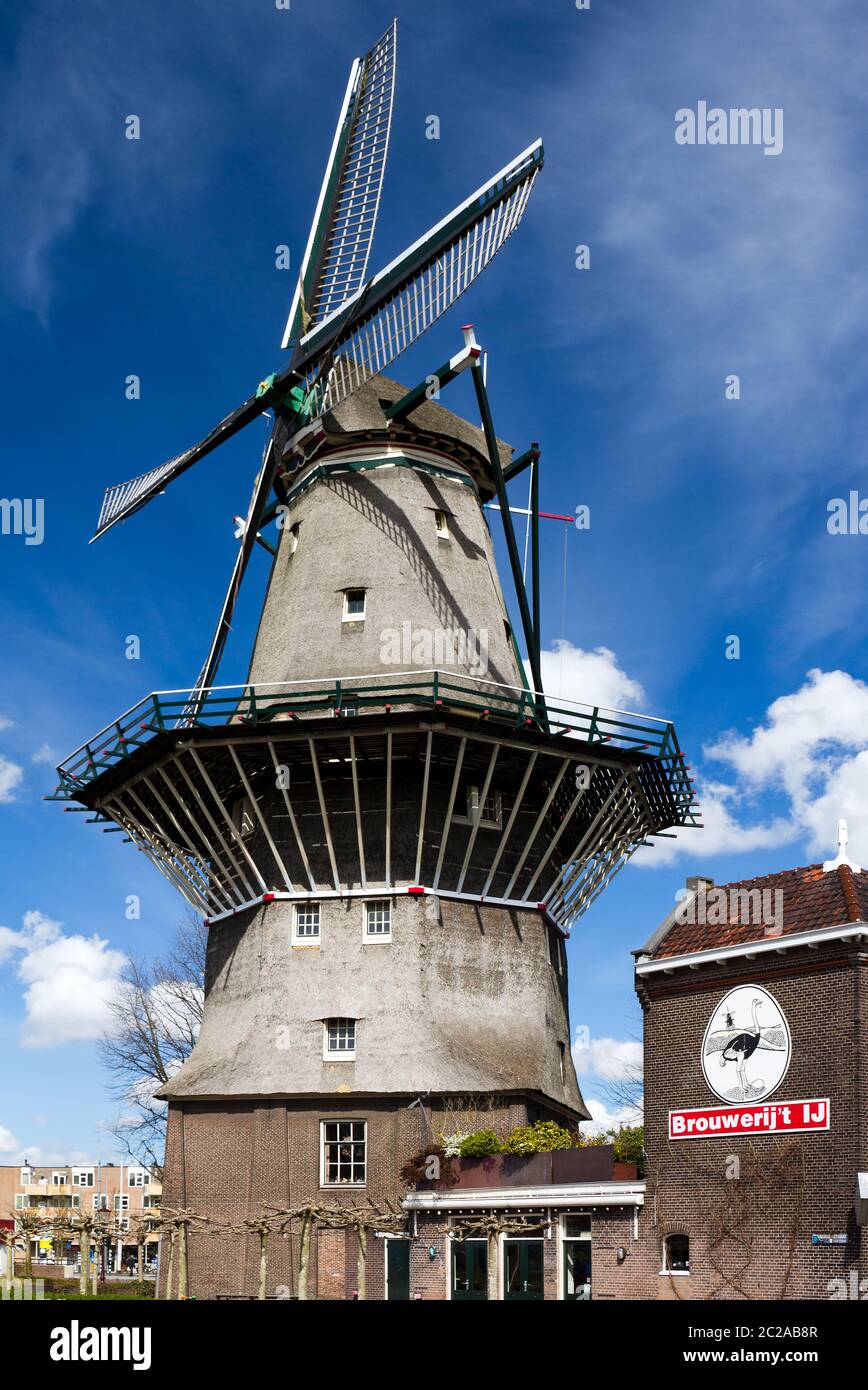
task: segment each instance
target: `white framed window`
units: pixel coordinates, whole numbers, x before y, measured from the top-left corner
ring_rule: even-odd
[[[24,1210],[26,1207],[26,1194],[22,1193],[16,1193],[14,1205],[16,1210]]]
[[[142,1205],[145,1210],[155,1209],[159,1207],[159,1198],[151,1195],[145,1194],[142,1200]]]
[[[115,1194],[113,1201],[113,1208],[116,1213],[129,1210],[129,1194]]]
[[[94,1186],[94,1174],[93,1170],[73,1170],[72,1181],[74,1186],[85,1188],[89,1188]]]
[[[321,1186],[349,1185],[364,1186],[366,1182],[366,1165],[367,1121],[342,1120],[342,1121],[321,1121]]]
[[[479,823],[480,827],[484,827],[502,829],[502,800],[500,792],[489,788],[482,807]],[[480,805],[480,787],[471,785],[467,787],[467,819],[472,822],[475,818]]]
[[[119,1216],[117,1222],[118,1229],[125,1232],[129,1231],[130,1225],[130,1220],[128,1216]]]
[[[364,903],[364,937],[365,941],[386,942],[391,941],[391,902],[387,900],[371,900]]]
[[[320,939],[320,904],[312,902],[304,902],[295,904],[293,919],[293,944],[305,944],[318,943]]]
[[[343,1060],[350,1061],[355,1059],[356,1039],[356,1020],[351,1018],[337,1017],[324,1020],[323,1029],[323,1059],[332,1061]]]
[[[248,838],[256,828],[253,806],[249,797],[245,795],[234,802],[231,809],[231,813],[233,824],[242,838]]]
[[[148,1185],[150,1181],[150,1175],[147,1170],[130,1168],[128,1172],[129,1187],[142,1187]]]
[[[52,1172],[51,1179],[53,1188],[63,1185],[67,1182],[67,1177],[65,1172]]]
[[[437,538],[448,539],[449,535],[448,515],[443,511],[435,510],[434,515]]]
[[[80,1194],[71,1194],[70,1200],[70,1204],[72,1208],[80,1209]]]
[[[346,622],[364,622],[366,610],[366,589],[349,589],[344,592],[344,603],[342,620]]]
[[[33,1181],[33,1176],[31,1168],[22,1167],[20,1171],[20,1182],[22,1186],[30,1185]]]
[[[690,1273],[689,1237],[685,1232],[669,1234],[663,1241],[662,1254],[662,1273],[684,1275]]]
[[[108,1210],[108,1194],[94,1193],[92,1196],[92,1205],[94,1211],[103,1211]]]

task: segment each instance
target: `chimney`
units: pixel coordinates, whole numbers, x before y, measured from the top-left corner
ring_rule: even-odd
[[[705,891],[705,892],[714,887],[714,878],[708,875],[698,875],[694,876],[688,876],[685,881],[686,890],[695,894]]]

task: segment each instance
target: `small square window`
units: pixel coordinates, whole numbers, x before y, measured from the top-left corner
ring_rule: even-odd
[[[324,1060],[355,1060],[356,1032],[356,1020],[351,1018],[332,1018],[324,1021]]]
[[[436,533],[438,537],[448,539],[450,534],[449,530],[447,514],[442,511],[436,510],[434,514],[435,519]]]
[[[231,813],[234,826],[242,838],[247,838],[252,834],[256,827],[253,808],[250,798],[244,795],[233,804]]]
[[[502,828],[502,801],[500,792],[490,789],[482,805],[479,822],[480,826],[495,828]],[[475,820],[480,804],[480,789],[476,786],[468,786],[467,791],[467,816],[471,821]]]
[[[374,900],[365,902],[365,928],[364,935],[366,940],[387,941],[391,939],[391,903],[387,900]]]
[[[321,1181],[323,1186],[351,1184],[364,1187],[366,1179],[366,1121],[337,1121],[333,1122],[322,1122]]]
[[[114,1212],[128,1211],[129,1207],[129,1194],[115,1194],[113,1201]]]
[[[366,591],[362,589],[345,590],[344,599],[343,621],[363,621],[365,617],[366,605]]]
[[[293,939],[296,944],[318,943],[320,938],[320,907],[318,903],[305,902],[295,905],[293,928]]]

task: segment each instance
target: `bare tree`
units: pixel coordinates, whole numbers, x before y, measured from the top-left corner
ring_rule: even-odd
[[[166,1108],[153,1094],[174,1075],[193,1049],[200,1027],[204,998],[204,980],[207,927],[191,912],[181,923],[169,954],[150,963],[129,958],[117,993],[110,1006],[111,1024],[100,1045],[101,1060],[114,1079],[114,1094],[127,1110],[112,1131],[130,1156],[161,1171],[165,1146]]]

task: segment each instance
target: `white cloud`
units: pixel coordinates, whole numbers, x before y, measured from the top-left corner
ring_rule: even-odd
[[[125,958],[122,953],[108,948],[108,942],[96,936],[64,935],[61,924],[34,910],[24,915],[22,929],[17,932],[0,927],[0,962],[20,951],[17,975],[26,987],[24,992],[25,1018],[21,1034],[22,1046],[34,1048],[44,1048],[101,1037],[111,1023],[109,1005],[115,995]]]
[[[848,820],[850,857],[868,868],[868,684],[840,670],[827,672],[812,668],[800,688],[771,702],[761,723],[747,736],[730,730],[704,747],[704,760],[726,765],[735,776],[730,783],[717,778],[696,780],[703,830],[683,829],[637,852],[634,862],[645,867],[667,866],[680,857],[702,858],[780,846],[803,840],[807,853],[819,857],[833,854],[837,819]],[[782,806],[777,815],[762,814],[762,806],[774,799]]]
[[[14,792],[23,780],[24,771],[22,767],[0,754],[0,803],[8,803],[14,801]]]
[[[0,713],[0,731],[2,731],[13,727],[13,721],[6,716]]]
[[[57,754],[48,743],[44,742],[40,746],[31,756],[31,762],[34,764],[45,764],[54,765],[58,760]]]
[[[592,1075],[607,1081],[631,1079],[641,1077],[643,1068],[643,1050],[641,1042],[630,1040],[619,1040],[607,1037],[586,1041],[580,1029],[573,1047],[573,1057],[578,1075]]]
[[[603,646],[587,652],[566,640],[560,639],[554,643],[554,649],[541,651],[541,672],[545,691],[550,697],[609,708],[638,708],[644,706],[646,697],[641,684],[629,677],[619,665],[615,653]]]
[[[611,1128],[616,1130],[622,1126],[635,1126],[638,1122],[636,1108],[631,1106],[620,1107],[610,1111],[604,1102],[593,1097],[585,1097],[585,1103],[592,1116],[591,1121],[581,1122],[580,1131],[585,1134],[607,1133]]]
[[[6,1154],[19,1148],[19,1142],[12,1132],[4,1126],[0,1125],[0,1153]]]

